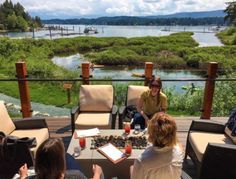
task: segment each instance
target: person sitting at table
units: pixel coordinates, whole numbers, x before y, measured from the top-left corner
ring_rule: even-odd
[[[36,175],[27,177],[28,169],[26,164],[24,165],[19,169],[20,179],[26,179],[24,178],[31,179],[63,179],[67,179],[71,178],[76,179],[87,179],[87,177],[85,177],[83,173],[78,170],[66,170],[66,166],[65,151],[64,145],[61,139],[51,138],[52,139],[48,139],[40,145],[36,153],[35,166],[35,171]],[[102,169],[99,165],[93,165],[93,179],[99,179],[101,178],[99,177],[103,175]]]
[[[162,83],[160,77],[156,78],[155,80],[155,78],[151,79],[150,83],[149,84],[149,90],[143,92],[141,95],[137,105],[137,113],[135,113],[133,121],[131,124],[131,128],[133,129],[135,125],[136,124],[140,124],[141,129],[144,129],[147,125],[147,121],[157,112],[166,112],[167,106],[167,98],[165,94],[161,92],[162,87]]]
[[[148,123],[147,131],[148,135],[148,141],[153,145],[146,148],[145,150],[138,159],[135,159],[134,164],[130,168],[130,173],[131,179],[157,179],[155,178],[162,179],[180,179],[182,170],[183,157],[183,150],[180,144],[177,143],[177,127],[175,121],[172,117],[167,114],[160,112],[161,113],[156,113],[153,117]]]

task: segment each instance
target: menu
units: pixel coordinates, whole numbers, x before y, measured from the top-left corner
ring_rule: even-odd
[[[100,130],[97,128],[91,128],[93,129],[81,130],[76,130],[75,133],[76,138],[79,137],[83,136],[84,137],[89,137],[96,136],[100,135]]]
[[[115,164],[127,158],[126,154],[124,153],[112,144],[110,143],[107,144],[103,146],[98,148],[97,150],[106,157],[110,160]]]

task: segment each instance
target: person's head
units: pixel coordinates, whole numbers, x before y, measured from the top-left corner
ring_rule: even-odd
[[[149,87],[151,90],[151,94],[154,96],[160,93],[160,91],[162,87],[162,83],[160,77],[156,77],[158,78],[153,78],[150,80]]]
[[[35,170],[38,179],[45,179],[43,178],[52,179],[56,179],[54,178],[60,179],[65,172],[66,167],[65,156],[65,150],[64,145],[61,139],[55,139],[57,138],[53,139],[48,139],[41,144],[38,149],[36,153],[35,166]]]
[[[161,112],[155,114],[154,115],[148,124],[148,132],[149,136],[148,139],[153,145],[154,146],[162,148],[168,146],[172,147],[172,146],[176,145],[177,141],[177,137],[176,133],[177,131],[177,127],[174,119],[169,115],[165,113]]]

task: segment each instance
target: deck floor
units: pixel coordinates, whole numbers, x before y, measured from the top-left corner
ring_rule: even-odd
[[[67,150],[71,137],[71,122],[70,118],[58,118],[55,117],[51,118],[47,118],[46,120],[49,128],[50,136],[50,137],[55,138],[62,138],[66,148]],[[197,119],[199,119],[199,117],[175,117],[177,125],[177,134],[179,141],[183,146],[185,148],[187,136],[187,133],[188,131],[192,120]],[[196,178],[196,170],[193,164],[189,158],[184,164],[183,167],[184,169],[191,177]],[[217,121],[226,122],[228,118],[224,117],[213,117],[212,119]],[[116,128],[118,125],[119,124],[116,124]]]

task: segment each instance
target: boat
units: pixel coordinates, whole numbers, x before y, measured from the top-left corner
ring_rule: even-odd
[[[182,86],[182,89],[187,91],[186,93],[187,95],[190,91],[191,96],[194,92],[201,90],[200,88],[195,87],[194,83],[190,83],[192,84],[188,86]]]
[[[84,32],[86,34],[91,34],[92,33],[97,34],[98,32],[98,31],[95,27],[91,26],[87,26],[89,27],[85,27]]]
[[[137,73],[133,72],[132,75],[132,77],[145,77],[145,75],[140,73]]]

